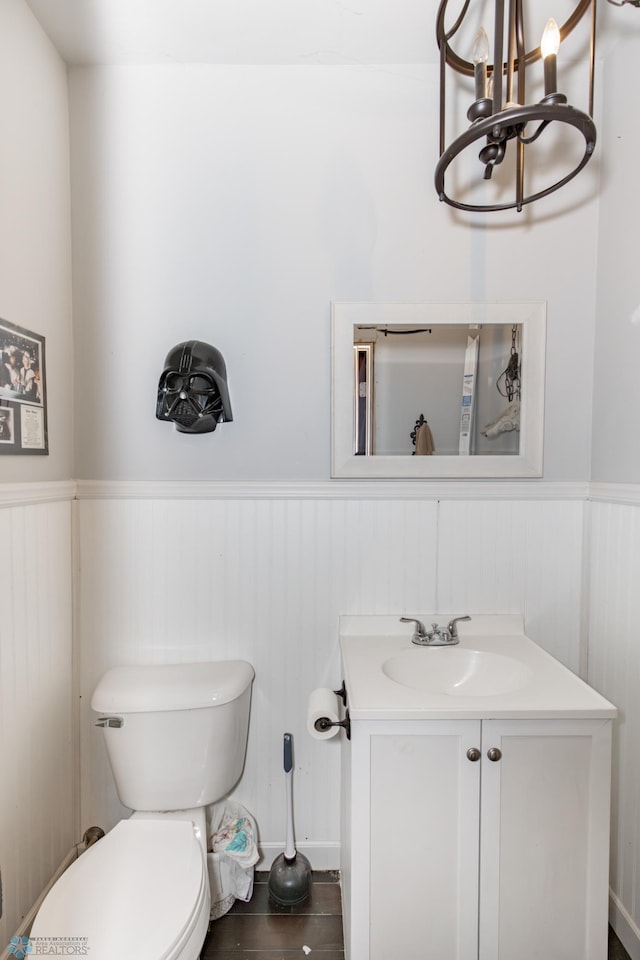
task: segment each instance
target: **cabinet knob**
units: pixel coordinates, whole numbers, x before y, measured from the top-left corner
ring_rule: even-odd
[[[487,752],[487,756],[490,761],[496,762],[500,760],[502,756],[502,753],[500,749],[496,747],[491,747]]]
[[[477,748],[473,747],[468,749],[466,755],[469,761],[475,762],[481,759],[481,751]]]

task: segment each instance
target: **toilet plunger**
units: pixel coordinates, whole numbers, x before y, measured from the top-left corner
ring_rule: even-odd
[[[307,858],[296,851],[294,840],[292,801],[292,772],[293,768],[292,737],[291,733],[284,733],[284,766],[286,786],[286,837],[285,850],[273,862],[269,875],[268,888],[271,899],[277,904],[283,906],[291,906],[303,902],[308,895],[311,881],[311,866]]]

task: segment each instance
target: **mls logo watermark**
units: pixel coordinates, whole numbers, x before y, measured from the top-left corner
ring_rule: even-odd
[[[16,960],[23,960],[27,955],[32,953],[32,949],[29,938],[25,936],[15,936],[12,937],[8,947],[8,953],[18,959]]]
[[[88,937],[41,937],[31,938],[24,936],[13,936],[7,949],[9,954],[19,960],[23,960],[27,957],[45,956],[52,957],[66,957],[89,956]]]

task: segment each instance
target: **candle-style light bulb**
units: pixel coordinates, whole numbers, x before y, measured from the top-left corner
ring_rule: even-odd
[[[480,27],[475,38],[472,51],[472,61],[474,65],[475,91],[476,100],[486,97],[487,77],[487,63],[489,55],[489,43],[488,36],[483,27]]]
[[[560,46],[561,39],[559,28],[555,19],[550,18],[545,26],[543,33],[540,47],[544,63],[544,72],[545,96],[552,94],[557,92],[557,76],[556,59]]]
[[[544,59],[551,55],[556,56],[559,50],[561,40],[559,27],[555,19],[551,18],[547,22],[544,29],[541,42],[541,52]]]

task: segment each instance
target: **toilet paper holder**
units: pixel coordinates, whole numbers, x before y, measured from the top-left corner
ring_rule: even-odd
[[[349,710],[346,708],[345,718],[341,721],[332,721],[327,717],[319,717],[314,724],[315,729],[319,732],[325,732],[331,728],[336,727],[341,727],[345,729],[347,738],[350,742],[351,736],[351,728]],[[332,691],[342,699],[345,709],[347,704],[347,692],[344,680],[339,690]]]

